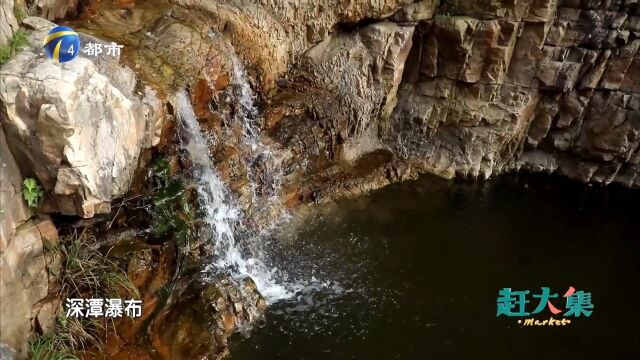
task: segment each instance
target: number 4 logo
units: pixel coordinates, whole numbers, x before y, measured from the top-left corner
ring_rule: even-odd
[[[75,46],[71,45],[68,50],[67,53],[73,55],[75,52],[74,47]]]

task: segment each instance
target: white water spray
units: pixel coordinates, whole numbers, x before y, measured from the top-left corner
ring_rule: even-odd
[[[295,294],[295,290],[288,286],[278,284],[273,278],[278,269],[270,269],[259,259],[245,255],[236,238],[238,231],[242,226],[242,213],[235,205],[229,192],[215,170],[213,162],[209,154],[208,144],[201,130],[190,101],[186,93],[182,91],[176,94],[176,104],[178,117],[182,126],[186,133],[186,137],[183,141],[183,146],[189,154],[193,163],[194,178],[197,183],[197,189],[202,209],[204,213],[205,231],[213,239],[215,256],[214,268],[208,267],[207,271],[227,271],[233,278],[240,279],[250,276],[256,284],[258,289],[269,303],[289,298]]]
[[[233,46],[229,44],[229,56],[232,62],[232,74],[231,81],[238,106],[235,113],[235,120],[242,125],[244,134],[244,143],[248,146],[249,156],[247,170],[247,178],[252,196],[253,205],[265,208],[282,210],[280,216],[287,217],[280,203],[278,194],[282,172],[279,160],[268,146],[264,144],[260,136],[259,128],[261,119],[255,105],[255,95],[247,79],[247,71],[235,52]]]

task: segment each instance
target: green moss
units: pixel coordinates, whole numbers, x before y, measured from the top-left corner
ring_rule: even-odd
[[[18,31],[17,31],[9,42],[10,46],[16,51],[20,50],[25,47],[28,43],[28,34],[22,29],[18,29]]]
[[[10,59],[12,52],[11,48],[7,45],[0,45],[0,65],[4,64],[5,63]]]
[[[28,35],[23,29],[19,29],[8,42],[6,45],[0,45],[0,65],[5,63],[14,55],[28,44]]]

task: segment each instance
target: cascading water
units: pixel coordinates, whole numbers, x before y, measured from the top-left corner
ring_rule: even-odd
[[[225,271],[238,280],[248,276],[253,279],[261,293],[269,303],[294,297],[308,299],[308,294],[322,288],[337,294],[343,291],[338,283],[316,279],[313,267],[306,266],[302,272],[289,269],[283,272],[271,263],[284,266],[277,249],[279,244],[268,241],[268,234],[280,220],[289,218],[280,201],[279,193],[282,171],[279,158],[270,146],[265,145],[261,137],[260,128],[262,119],[255,105],[255,95],[248,81],[245,68],[235,53],[233,46],[227,42],[232,66],[231,86],[234,103],[233,119],[227,119],[242,127],[243,135],[240,146],[245,158],[247,186],[251,196],[249,204],[244,204],[247,213],[241,211],[217,173],[209,153],[209,144],[201,131],[188,96],[184,91],[177,94],[177,112],[187,136],[183,143],[185,148],[192,157],[201,205],[204,210],[206,230],[214,241],[215,262],[205,271],[216,272]],[[254,225],[249,230],[246,225],[249,221]]]
[[[246,70],[230,44],[229,55],[232,62],[232,74],[231,81],[238,106],[235,113],[235,120],[242,125],[244,132],[244,142],[248,148],[248,155],[247,177],[252,197],[253,205],[263,208],[280,210],[280,215],[286,215],[279,201],[278,192],[282,173],[279,161],[269,147],[264,144],[260,137],[259,125],[260,117],[255,105],[255,95],[247,79]]]
[[[289,298],[295,294],[295,289],[291,286],[278,284],[274,278],[277,269],[268,268],[259,258],[246,256],[235,235],[242,226],[242,212],[234,205],[234,201],[225,185],[216,172],[213,162],[209,154],[208,143],[201,130],[187,93],[183,91],[176,94],[176,105],[178,117],[186,135],[183,141],[183,146],[190,156],[193,163],[193,175],[197,185],[197,189],[204,217],[205,226],[204,230],[214,241],[215,258],[213,267],[209,267],[206,271],[227,271],[233,278],[240,279],[248,276],[253,279],[262,295],[271,303],[283,299]]]

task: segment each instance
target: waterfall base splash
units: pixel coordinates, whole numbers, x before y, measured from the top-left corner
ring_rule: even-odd
[[[244,227],[242,222],[243,216],[242,211],[235,205],[234,200],[224,183],[217,174],[212,160],[209,154],[208,142],[201,130],[187,93],[182,91],[176,94],[176,105],[179,121],[185,133],[182,141],[182,145],[189,155],[193,164],[193,175],[196,185],[205,225],[202,230],[205,236],[211,237],[214,248],[214,259],[212,264],[206,267],[205,272],[211,274],[226,272],[235,280],[239,280],[249,277],[256,283],[257,288],[269,303],[290,298],[295,294],[299,286],[277,282],[278,269],[269,267],[259,258],[253,256],[264,253],[258,245],[254,244],[258,239],[250,236],[250,231]],[[238,234],[243,234],[242,239],[238,239]]]

